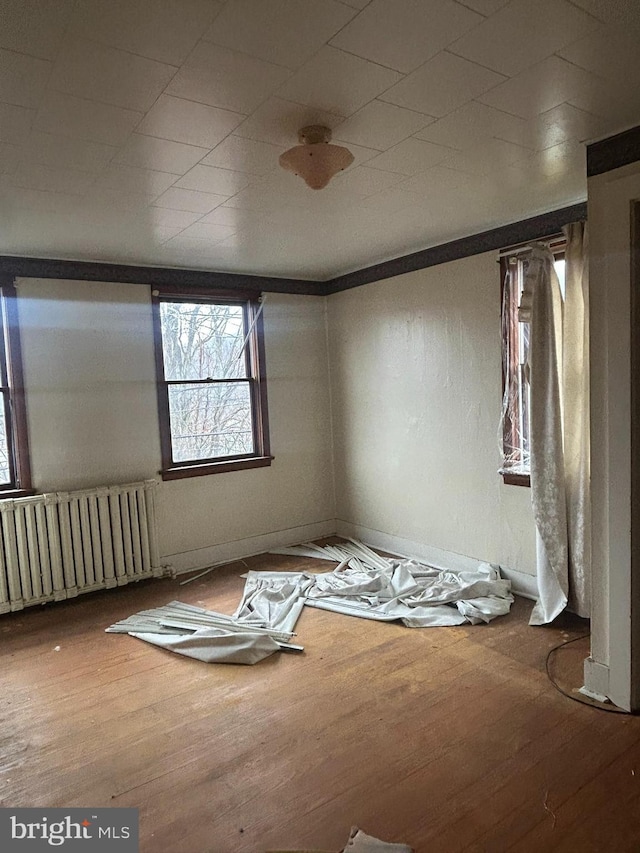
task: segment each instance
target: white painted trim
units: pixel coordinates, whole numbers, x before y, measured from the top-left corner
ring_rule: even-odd
[[[274,548],[279,548],[335,534],[335,519],[328,519],[323,521],[211,546],[191,551],[162,556],[161,561],[171,563],[176,575],[207,568],[264,553]]]
[[[358,539],[371,547],[380,549],[397,556],[411,557],[428,563],[436,567],[459,571],[475,570],[479,559],[462,555],[358,525],[338,519],[336,523],[337,534],[344,537],[350,537]],[[520,596],[536,600],[538,596],[537,580],[534,576],[500,565],[503,576],[511,581],[513,592]]]
[[[609,667],[588,657],[584,662],[584,686],[581,691],[590,697],[599,696],[608,697],[610,692],[610,674]]]

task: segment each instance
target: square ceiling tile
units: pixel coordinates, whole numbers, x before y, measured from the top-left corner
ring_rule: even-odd
[[[371,0],[340,0],[342,3],[355,9],[361,10],[365,8]]]
[[[200,219],[202,214],[192,212],[154,206],[149,206],[146,211],[142,220],[153,228],[160,227],[184,229]]]
[[[85,39],[67,39],[54,67],[49,83],[50,88],[71,95],[144,112],[150,108],[175,74],[176,67],[144,58]]]
[[[341,124],[334,135],[335,139],[384,151],[435,121],[433,117],[397,106],[380,100],[373,100],[362,108]]]
[[[213,244],[230,236],[234,233],[235,229],[231,226],[215,223],[198,222],[185,229],[181,234],[187,239],[192,239],[205,240]]]
[[[511,77],[549,56],[572,41],[594,29],[598,25],[594,18],[564,0],[539,0],[534,4],[527,0],[514,0],[453,44],[449,49],[456,54]]]
[[[441,117],[501,83],[505,80],[504,76],[447,52],[441,52],[392,88],[381,96],[381,100],[431,115]]]
[[[483,15],[487,16],[492,15],[512,0],[464,0],[463,5]]]
[[[17,166],[21,159],[22,150],[21,146],[13,145],[5,143],[0,143],[0,173],[5,174],[10,174],[15,172]]]
[[[68,24],[74,5],[74,0],[2,0],[0,7],[0,47],[43,59],[53,59],[57,53],[63,36]]]
[[[225,196],[172,187],[154,201],[154,206],[169,208],[204,214],[209,212],[228,199]]]
[[[366,197],[400,183],[404,178],[403,174],[369,168],[370,162],[366,166],[357,167],[335,177],[326,190],[334,190],[336,195],[340,194],[345,196],[346,200],[350,203],[353,199]],[[328,212],[332,218],[335,213],[334,205]],[[315,199],[315,193],[311,198]]]
[[[272,98],[260,107],[235,129],[235,135],[283,146],[287,149],[298,144],[298,132],[302,127],[313,124],[321,124],[333,129],[342,123],[344,117],[312,107],[294,103],[277,98]]]
[[[215,0],[180,0],[176,2],[160,0],[78,0],[72,22],[73,31],[80,35],[141,56],[178,66],[182,64],[222,7],[222,3]]]
[[[167,88],[168,94],[242,113],[251,113],[288,79],[291,73],[288,69],[204,41],[199,43],[185,64],[177,73]]]
[[[579,7],[604,22],[608,23],[620,20],[629,17],[633,17],[638,10],[637,0],[572,0],[573,4]]]
[[[535,66],[510,79],[480,97],[480,101],[496,108],[524,118],[529,118],[555,107],[584,91],[588,91],[598,81],[587,72],[556,56],[552,56]]]
[[[633,84],[635,88],[640,82],[640,63],[638,53],[638,35],[615,26],[601,28],[596,32],[560,50],[559,55],[570,62],[626,89]]]
[[[94,184],[87,194],[86,201],[88,205],[92,205],[95,210],[105,210],[128,211],[139,213],[146,211],[153,200],[153,195],[132,192],[118,188],[110,188]]]
[[[607,135],[638,125],[638,97],[634,88],[622,89],[619,86],[592,76],[592,85],[582,88],[575,94],[568,99],[571,105],[586,112],[605,118],[607,122]]]
[[[12,208],[22,209],[42,213],[63,213],[76,212],[85,200],[83,196],[79,195],[25,188],[11,187],[2,190],[2,204]],[[33,221],[27,220],[26,224],[27,228],[34,228]]]
[[[401,183],[369,196],[362,201],[360,210],[367,211],[368,214],[372,212],[386,216],[393,214],[419,203],[421,199],[419,195],[407,187],[403,188],[403,184]]]
[[[242,173],[205,165],[197,165],[188,172],[176,183],[176,187],[228,196],[232,196],[250,183],[250,178]]]
[[[87,191],[95,179],[95,175],[74,170],[30,164],[21,164],[16,171],[10,178],[11,185],[19,187],[28,188],[52,192],[58,192],[72,194],[81,194]]]
[[[23,147],[23,158],[25,162],[56,167],[66,168],[95,173],[101,171],[112,159],[117,150],[114,146],[36,131],[32,131]]]
[[[295,70],[314,54],[356,14],[354,10],[334,0],[314,0],[313,4],[305,0],[233,0],[226,4],[205,35],[205,39],[255,57]]]
[[[117,163],[181,175],[185,173],[208,154],[209,149],[145,135],[134,133],[113,160]]]
[[[499,173],[501,169],[521,160],[526,160],[532,156],[532,150],[500,139],[489,139],[480,142],[474,147],[461,152],[456,152],[452,154],[442,162],[443,166],[473,175],[485,175]]]
[[[19,106],[0,103],[0,141],[13,144],[19,144],[23,142],[27,136],[30,130],[36,114],[35,110]]]
[[[177,176],[164,172],[117,164],[110,164],[100,176],[96,188],[119,189],[124,191],[142,194],[152,197],[158,196],[170,187],[177,180]]]
[[[520,140],[526,135],[527,123],[523,119],[495,109],[477,101],[471,101],[448,115],[429,125],[414,135],[420,139],[462,150],[473,147],[481,140],[488,138],[495,137],[522,144]]]
[[[411,72],[483,20],[482,16],[451,0],[432,0],[428,3],[421,3],[414,0],[373,0],[365,9],[332,39],[331,44],[350,53],[404,73]]]
[[[441,197],[443,193],[446,193],[466,185],[472,180],[472,176],[466,173],[438,165],[412,177],[400,184],[398,188],[403,191],[410,191],[418,196],[421,200],[422,204],[427,203],[435,197]]]
[[[279,97],[341,115],[349,115],[402,79],[402,74],[326,45],[284,84],[278,92]]]
[[[271,171],[277,166],[280,154],[286,150],[284,146],[280,146],[265,142],[244,138],[231,134],[203,159],[202,165],[218,167],[256,175],[262,175]]]
[[[608,125],[607,121],[601,117],[581,110],[568,103],[564,103],[542,114],[530,123],[536,150],[542,150],[572,140],[582,142],[593,140],[605,133]]]
[[[411,137],[399,143],[377,157],[369,161],[368,165],[373,168],[389,171],[406,175],[413,175],[426,170],[450,156],[452,152],[449,148]]]
[[[254,215],[249,212],[245,212],[239,209],[220,206],[201,218],[200,221],[204,223],[210,223],[229,226],[236,232],[244,222],[246,222],[248,217]]]
[[[162,95],[147,114],[142,122],[135,130],[140,133],[211,149],[226,137],[245,117],[240,114],[166,95]]]
[[[50,92],[37,114],[33,128],[46,132],[114,145],[120,145],[125,141],[142,117],[142,113],[54,92]]]
[[[52,66],[51,62],[5,50],[0,50],[0,101],[6,103],[33,108],[39,106]]]

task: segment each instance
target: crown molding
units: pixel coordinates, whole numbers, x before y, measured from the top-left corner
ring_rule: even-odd
[[[631,129],[591,144],[587,146],[587,177],[593,177],[640,160],[640,125]]]
[[[387,261],[337,277],[327,282],[327,293],[331,294],[395,276],[490,251],[552,235],[560,231],[563,225],[587,218],[587,206],[585,201],[577,204],[446,243]]]
[[[555,234],[567,223],[587,219],[587,203],[583,202],[577,204],[419,251],[324,281],[271,277],[199,270],[125,265],[108,263],[8,256],[0,256],[0,276],[11,277],[62,279],[124,283],[155,286],[186,287],[231,290],[244,290],[254,288],[267,292],[301,295],[324,296],[410,272]]]
[[[0,256],[0,275],[30,278],[67,279],[178,287],[189,285],[198,287],[231,290],[246,290],[250,288],[274,292],[309,295],[325,295],[326,284],[320,281],[260,276],[179,268],[149,267],[108,263],[8,256]]]

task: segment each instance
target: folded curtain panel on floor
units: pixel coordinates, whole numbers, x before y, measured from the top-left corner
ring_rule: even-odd
[[[254,663],[280,648],[302,649],[290,643],[296,623],[305,605],[376,621],[399,621],[413,628],[486,623],[509,612],[513,600],[509,581],[501,578],[499,568],[486,563],[478,563],[475,570],[458,572],[422,564],[410,559],[391,559],[380,556],[355,539],[338,545],[318,546],[312,543],[280,550],[274,553],[311,557],[339,563],[331,572],[248,572],[242,598],[233,617],[176,601],[157,609],[143,611],[109,627],[106,632],[125,633],[177,653],[208,662]]]

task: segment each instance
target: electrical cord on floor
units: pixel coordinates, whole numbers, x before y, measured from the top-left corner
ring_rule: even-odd
[[[557,691],[567,698],[584,705],[609,713],[627,714],[630,713],[614,705],[608,706],[589,698],[588,696],[580,694],[580,696],[569,693],[560,687],[552,675],[550,669],[550,663],[552,655],[563,647],[573,643],[591,637],[588,633],[563,642],[550,649],[545,660],[545,665],[546,673],[551,683]]]

